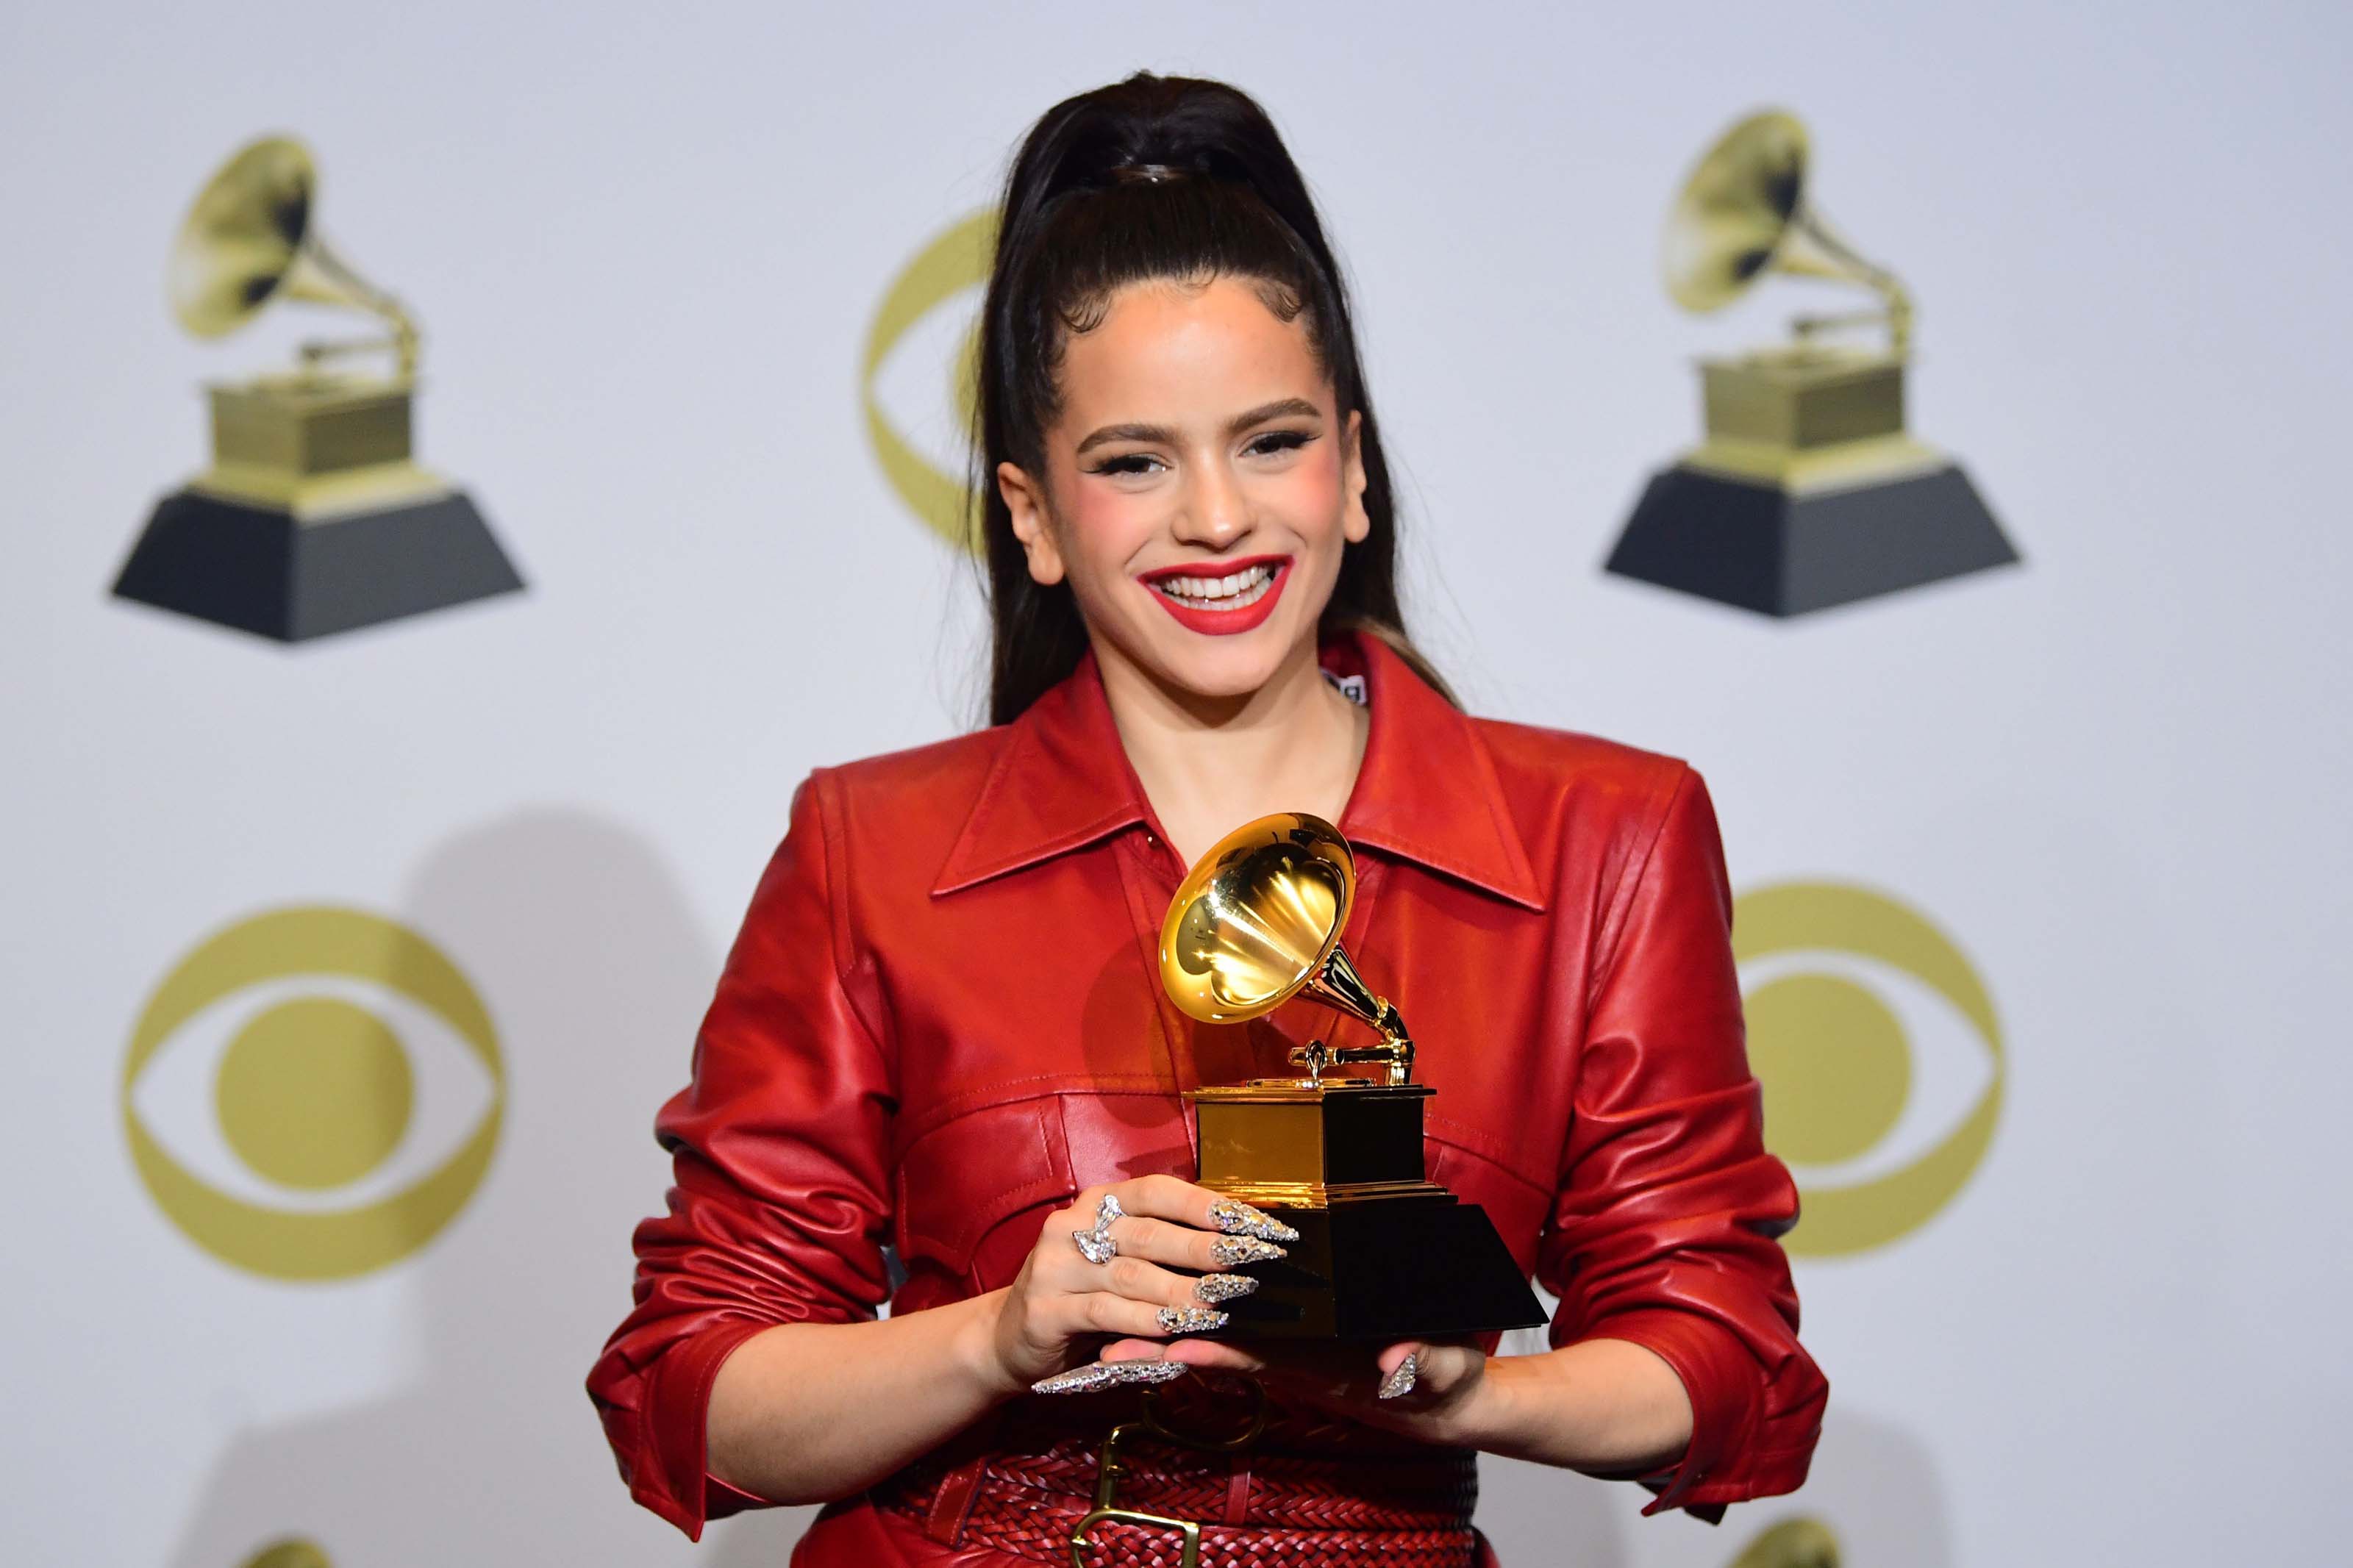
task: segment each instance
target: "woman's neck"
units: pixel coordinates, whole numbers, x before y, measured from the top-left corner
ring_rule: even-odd
[[[1266,684],[1241,698],[1208,699],[1169,688],[1113,649],[1098,645],[1097,663],[1122,744],[1153,809],[1178,856],[1189,866],[1226,833],[1250,820],[1279,811],[1306,811],[1337,823],[1355,784],[1369,728],[1368,714],[1323,679],[1312,637],[1298,644]]]

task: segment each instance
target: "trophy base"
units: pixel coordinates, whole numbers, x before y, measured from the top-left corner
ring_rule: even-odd
[[[111,588],[115,595],[287,643],[299,642],[521,589],[524,584],[470,499],[447,489],[428,498],[306,521],[290,510],[187,488],[166,497],[159,503]]]
[[[1426,1195],[1272,1211],[1301,1233],[1284,1258],[1240,1269],[1262,1281],[1260,1290],[1221,1305],[1231,1316],[1216,1338],[1354,1341],[1451,1337],[1542,1325],[1546,1320],[1527,1281],[1482,1210],[1438,1188]]]
[[[1884,476],[1810,488],[1715,471],[1688,460],[1654,475],[1605,564],[1608,572],[1777,617],[1789,617],[2013,563],[2021,558],[1958,465],[1938,458],[1926,466],[1908,461]]]

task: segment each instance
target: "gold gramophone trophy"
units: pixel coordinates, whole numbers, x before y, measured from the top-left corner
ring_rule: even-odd
[[[1666,287],[1676,303],[1697,313],[1722,309],[1771,271],[1862,286],[1880,297],[1877,309],[1797,318],[1793,343],[1701,362],[1706,439],[1652,479],[1608,559],[1607,571],[1783,617],[2015,562],[2019,556],[1957,462],[1906,433],[1905,401],[1914,305],[1893,273],[1865,259],[1833,230],[1808,197],[1809,141],[1803,125],[1788,113],[1768,110],[1736,123],[1704,154],[1687,179],[1667,220],[1663,261]],[[1831,333],[1883,325],[1884,348],[1833,341]]]
[[[1293,996],[1312,996],[1372,1026],[1378,1044],[1334,1047],[1318,1039],[1290,1053],[1303,1075],[1188,1090],[1198,1118],[1199,1184],[1270,1211],[1301,1233],[1285,1259],[1250,1267],[1262,1289],[1228,1303],[1229,1336],[1383,1340],[1457,1335],[1542,1324],[1546,1320],[1525,1278],[1482,1211],[1426,1179],[1422,1110],[1433,1090],[1412,1081],[1415,1048],[1395,1005],[1368,990],[1340,943],[1356,882],[1352,851],[1335,827],[1312,815],[1287,813],[1259,819],[1227,836],[1196,864],[1172,900],[1162,928],[1158,961],[1164,985],[1181,1010],[1201,1022],[1235,1023],[1263,1015]],[[1326,1074],[1328,1067],[1377,1064],[1377,1079]]]
[[[520,588],[522,583],[467,495],[412,460],[412,415],[419,333],[407,310],[343,260],[322,237],[312,214],[317,180],[311,154],[292,138],[265,137],[238,151],[206,184],[182,226],[171,255],[166,286],[176,320],[195,337],[217,338],[239,328],[275,300],[299,300],[364,311],[380,320],[386,334],[355,341],[304,342],[296,369],[210,386],[213,461],[206,470],[158,504],[114,584],[114,595],[291,643]],[[374,352],[390,355],[391,374],[332,368],[334,363]]]

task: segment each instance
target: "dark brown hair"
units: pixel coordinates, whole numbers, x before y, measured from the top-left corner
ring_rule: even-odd
[[[1314,353],[1336,390],[1339,418],[1358,413],[1369,536],[1346,548],[1321,630],[1359,629],[1382,637],[1450,701],[1453,694],[1405,635],[1396,587],[1396,517],[1377,423],[1364,380],[1345,286],[1302,176],[1264,110],[1248,95],[1222,82],[1139,73],[1050,109],[1023,141],[1007,180],[979,333],[974,479],[992,626],[990,721],[1008,723],[1073,669],[1088,645],[1084,626],[1068,584],[1034,582],[995,475],[1004,460],[1042,475],[1044,433],[1060,413],[1059,374],[1068,334],[1099,325],[1116,289],[1143,279],[1249,279],[1278,316],[1303,320]]]

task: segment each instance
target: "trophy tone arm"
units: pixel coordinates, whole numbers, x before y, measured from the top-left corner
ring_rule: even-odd
[[[1377,1012],[1371,1022],[1384,1038],[1376,1046],[1331,1047],[1319,1038],[1289,1051],[1289,1061],[1305,1068],[1310,1082],[1320,1082],[1324,1068],[1340,1063],[1379,1062],[1387,1068],[1386,1082],[1393,1087],[1410,1084],[1415,1047],[1396,1008],[1385,998],[1375,998]]]

